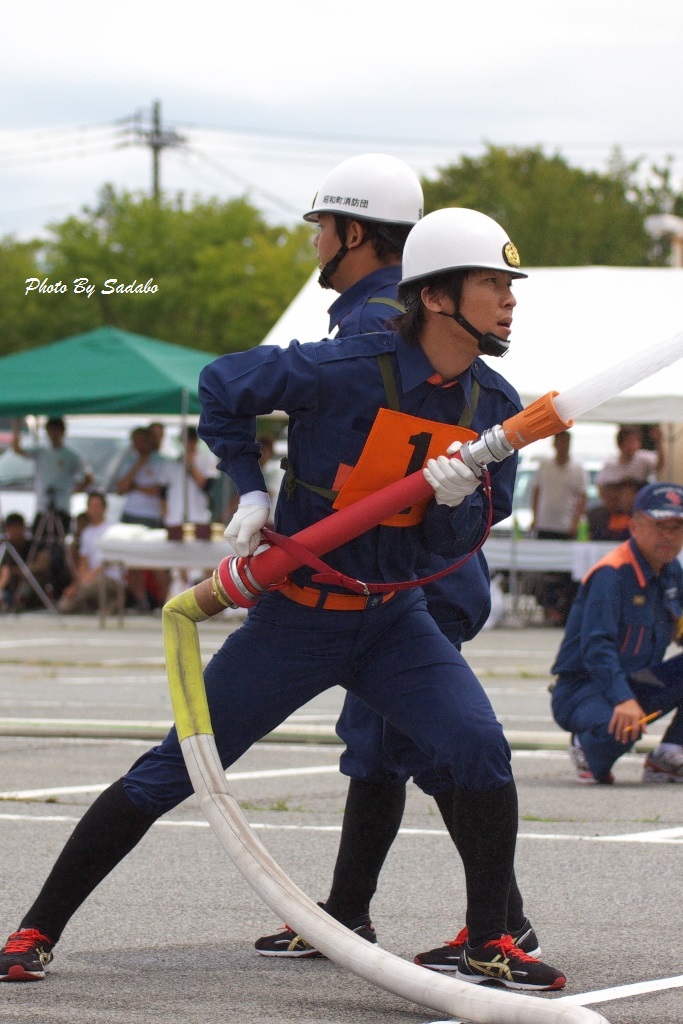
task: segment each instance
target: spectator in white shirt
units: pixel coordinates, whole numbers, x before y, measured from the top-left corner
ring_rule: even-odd
[[[533,512],[532,531],[539,540],[571,540],[576,538],[579,521],[585,512],[587,501],[587,475],[582,465],[570,457],[571,435],[567,430],[554,436],[555,457],[542,462],[535,475],[532,491],[532,508]],[[565,573],[544,573],[539,579],[534,593],[543,610],[546,624],[563,626],[577,588],[570,575]]]
[[[103,567],[99,543],[107,527],[105,520],[106,510],[106,498],[101,492],[92,492],[88,498],[87,507],[88,525],[84,527],[80,535],[75,578],[64,591],[57,605],[60,613],[80,613],[97,611],[99,605],[101,592],[103,591],[106,611],[110,613],[117,610],[123,598],[123,588],[120,569],[114,566]]]
[[[131,432],[131,450],[122,463],[115,482],[117,492],[125,497],[121,522],[143,525],[153,528],[160,528],[164,527],[163,516],[165,495],[168,484],[168,462],[154,450],[152,436],[148,428],[138,427]]]
[[[531,500],[533,513],[532,530],[539,539],[572,539],[576,537],[579,522],[585,511],[587,500],[587,475],[582,465],[570,457],[571,434],[566,430],[554,436],[555,457],[542,461],[534,477]]]
[[[664,455],[661,430],[659,426],[650,427],[650,436],[655,446],[655,451],[643,449],[643,437],[642,428],[637,424],[621,425],[616,436],[616,443],[619,450],[619,455],[606,461],[597,478],[597,484],[601,486],[606,484],[619,483],[627,479],[639,481],[642,485],[655,480],[657,474],[663,469]]]

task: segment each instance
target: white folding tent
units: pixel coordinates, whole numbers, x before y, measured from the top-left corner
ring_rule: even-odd
[[[337,297],[337,293],[332,290],[321,288],[318,283],[319,271],[315,271],[307,281],[264,338],[261,344],[268,345],[272,344],[285,347],[294,339],[301,341],[315,341],[326,337],[328,333],[329,318],[327,310]]]
[[[490,360],[518,390],[525,405],[551,390],[561,391],[651,345],[663,341],[683,330],[683,269],[663,268],[578,267],[530,269],[528,279],[516,282],[514,289],[517,299],[510,350],[503,360]],[[608,422],[683,422],[683,359],[592,411],[586,420]],[[337,295],[318,286],[316,271],[264,339],[265,344],[287,345],[290,340],[311,341],[326,337],[328,322],[326,311]]]

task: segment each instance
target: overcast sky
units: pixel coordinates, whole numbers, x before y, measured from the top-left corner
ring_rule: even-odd
[[[485,141],[501,145],[542,145],[548,154],[559,150],[572,164],[604,170],[612,147],[620,145],[628,157],[658,163],[668,152],[676,158],[674,184],[683,190],[683,3],[677,0],[578,0],[561,5],[549,0],[525,0],[516,4],[493,0],[469,5],[453,0],[427,0],[419,4],[355,0],[333,5],[309,0],[262,0],[258,3],[202,0],[68,0],[64,3],[34,0],[28,5],[4,4],[0,48],[0,233],[29,239],[48,224],[93,203],[103,182],[149,191],[152,182],[150,149],[134,144],[128,118],[141,111],[145,127],[154,100],[161,101],[163,125],[185,137],[185,146],[164,151],[161,160],[162,186],[168,190],[228,197],[245,194],[272,220],[290,223],[306,209],[324,173],[346,156],[379,150],[401,156],[421,175],[483,149]]]

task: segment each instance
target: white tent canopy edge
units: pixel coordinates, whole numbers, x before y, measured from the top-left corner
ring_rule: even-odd
[[[683,330],[683,269],[671,268],[574,267],[529,269],[529,278],[515,283],[516,306],[510,350],[503,360],[489,360],[516,387],[525,406],[550,390],[563,390],[645,348],[669,338]],[[633,422],[683,422],[683,359],[590,411],[584,419],[594,422],[618,423]],[[294,338],[309,342],[328,336],[328,310],[337,293],[319,288],[316,270],[262,342],[284,346]]]

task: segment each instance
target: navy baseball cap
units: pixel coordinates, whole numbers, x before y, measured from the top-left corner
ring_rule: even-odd
[[[647,485],[639,490],[635,498],[632,512],[642,512],[656,519],[673,518],[683,518],[683,486],[672,483],[657,483]]]

